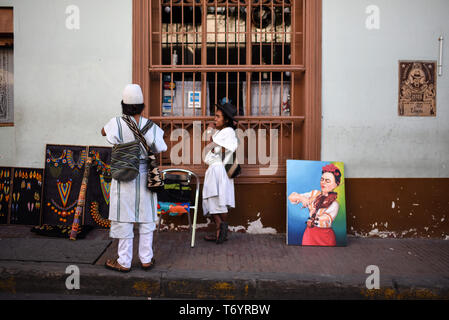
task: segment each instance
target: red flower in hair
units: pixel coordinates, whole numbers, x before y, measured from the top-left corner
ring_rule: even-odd
[[[341,171],[333,164],[328,164],[330,165],[327,165],[322,168],[322,172],[324,173],[325,172],[329,172],[333,173],[337,171]]]
[[[341,176],[341,172],[338,167],[337,168],[334,164],[330,164],[325,166],[322,168],[322,173],[324,173],[328,172],[333,174],[336,179],[336,182],[338,186],[340,183]]]

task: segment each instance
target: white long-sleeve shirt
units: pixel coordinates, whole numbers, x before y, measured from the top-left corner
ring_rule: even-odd
[[[139,170],[139,174],[134,180],[127,182],[120,182],[112,178],[110,195],[109,221],[128,222],[149,223],[157,221],[157,194],[149,191],[147,187],[147,163],[141,162]],[[107,141],[112,144],[125,143],[136,140],[133,134],[121,117],[117,117],[110,120],[104,127],[106,134]],[[164,131],[154,123],[144,136],[148,144],[151,148],[153,152],[158,153],[166,151],[167,147],[163,139]],[[149,120],[141,116],[139,120],[136,124],[139,129],[143,128]],[[147,159],[146,151],[142,150],[140,159]],[[135,121],[133,117],[130,118]]]

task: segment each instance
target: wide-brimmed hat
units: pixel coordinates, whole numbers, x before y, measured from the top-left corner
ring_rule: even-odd
[[[235,117],[237,114],[237,110],[235,106],[234,106],[230,103],[225,103],[224,105],[218,104],[216,104],[216,107],[223,112],[223,114],[233,121],[237,121],[235,119]]]
[[[142,91],[141,87],[137,84],[128,84],[125,88],[122,96],[124,105],[125,104],[131,104],[129,105],[138,104],[143,104],[144,100]]]

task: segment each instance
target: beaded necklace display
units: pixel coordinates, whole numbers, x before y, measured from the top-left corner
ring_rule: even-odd
[[[67,160],[66,159],[67,151],[64,149],[61,156],[57,158],[54,158],[54,157],[49,149],[47,149],[47,156],[48,154],[47,162],[55,167],[62,166],[60,165],[66,164]]]
[[[7,217],[9,199],[10,195],[9,194],[10,190],[9,186],[10,182],[9,180],[10,172],[11,171],[2,169],[0,171],[0,179],[3,179],[0,183],[0,217],[5,218],[3,217]]]
[[[17,193],[13,193],[12,195],[11,212],[15,214],[13,215],[11,215],[11,221],[13,222],[17,221],[16,213],[17,214],[19,210],[19,206],[20,194],[19,192]]]
[[[63,183],[58,180],[57,183],[57,188],[63,207],[66,207],[71,190],[72,183],[72,179],[68,179],[70,180],[65,183]]]
[[[23,179],[18,181],[17,183],[20,183],[20,189],[32,190],[33,186],[33,183],[37,183],[39,187],[42,185],[42,174],[36,171],[32,171],[18,170],[20,171],[15,171],[14,176],[17,179]],[[39,192],[34,192],[33,196],[34,200],[32,200],[26,204],[24,204],[25,208],[28,208],[28,212],[32,213],[36,210],[40,210],[41,204],[41,198]],[[13,202],[11,206],[12,211],[16,213],[19,211],[19,205],[20,193],[18,192],[17,194],[13,194]],[[17,220],[17,216],[15,219]]]
[[[67,162],[66,157],[66,150],[63,150],[62,154],[59,158],[54,158],[49,149],[47,149],[47,154],[48,156],[46,161],[50,168],[49,168],[50,173],[53,178],[58,178],[62,172],[63,166]]]
[[[34,199],[36,202],[36,209],[39,210],[40,208],[40,194],[37,192],[35,192],[34,195]]]
[[[51,203],[46,204],[49,206],[53,206],[52,210],[57,209],[59,209],[61,211],[70,211],[76,206],[78,201],[76,199],[73,203],[66,207],[62,207],[56,203],[57,202],[53,199],[50,199]],[[56,211],[55,212],[56,214]]]
[[[5,186],[3,187],[4,197],[6,202],[9,202],[10,194],[9,195],[10,190],[10,187],[9,186]]]
[[[98,202],[95,201],[91,203],[90,209],[90,213],[93,219],[97,224],[97,225],[101,226],[105,228],[110,228],[111,224],[111,221],[107,219],[103,218],[99,212],[99,206]]]
[[[77,200],[66,208],[59,206],[52,198],[49,203],[48,201],[47,205],[55,214],[59,216],[58,218],[60,222],[67,222],[67,217],[71,216],[75,211],[75,207],[77,204]]]
[[[67,222],[67,217],[71,216],[75,211],[75,207],[77,204],[77,200],[68,206],[67,205],[71,190],[72,184],[72,179],[69,179],[67,182],[63,183],[57,180],[57,188],[60,199],[62,206],[59,205],[54,199],[50,199],[50,202],[47,203],[47,206],[57,215],[60,222]]]
[[[109,204],[110,198],[111,180],[110,182],[106,182],[103,175],[101,173],[100,176],[100,183],[103,196],[105,201],[108,206]]]
[[[42,174],[38,173],[36,173],[36,179],[38,183],[39,186],[43,185],[42,184]]]
[[[0,170],[0,179],[5,178],[9,178],[10,174],[9,170],[2,170],[4,169]]]
[[[75,164],[73,157],[73,151],[71,150],[67,150],[67,154],[66,156],[67,162],[70,168],[73,170],[79,171],[84,165],[87,158],[87,152],[86,150],[82,150],[80,153],[80,155],[78,160]]]
[[[111,176],[111,166],[107,164],[101,160],[99,152],[91,151],[92,156],[93,160],[92,166],[97,166],[97,172],[101,171],[101,173],[105,176]]]
[[[111,166],[102,161],[100,157],[100,153],[99,152],[91,151],[92,156],[93,160],[93,166],[97,166],[97,172],[100,172],[99,176],[100,178],[100,184],[103,196],[105,201],[107,205],[109,205],[111,182],[111,181],[107,182],[104,177],[109,178],[111,177]]]

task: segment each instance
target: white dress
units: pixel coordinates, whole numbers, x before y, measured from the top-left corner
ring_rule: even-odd
[[[120,182],[112,178],[110,194],[109,220],[115,222],[138,223],[153,223],[157,221],[157,194],[149,191],[147,187],[147,163],[146,165],[147,154],[142,146],[141,155],[141,162],[139,170],[140,172],[136,179],[128,182]],[[104,128],[108,142],[112,144],[125,143],[136,140],[133,134],[121,117],[117,117],[110,120]],[[148,144],[154,153],[159,153],[167,150],[167,146],[163,139],[164,131],[154,123],[153,125],[144,136]],[[149,120],[141,116],[137,125],[139,129],[143,128]],[[130,118],[135,121],[134,117]]]
[[[203,189],[203,211],[204,215],[212,214],[227,213],[229,208],[235,208],[234,181],[228,177],[224,165],[232,156],[238,146],[238,141],[235,132],[232,128],[228,127],[214,133],[212,140],[220,147],[216,147],[208,152],[205,158],[205,163],[209,165],[209,166],[205,174]],[[220,151],[222,146],[225,150],[225,157],[223,161]]]

